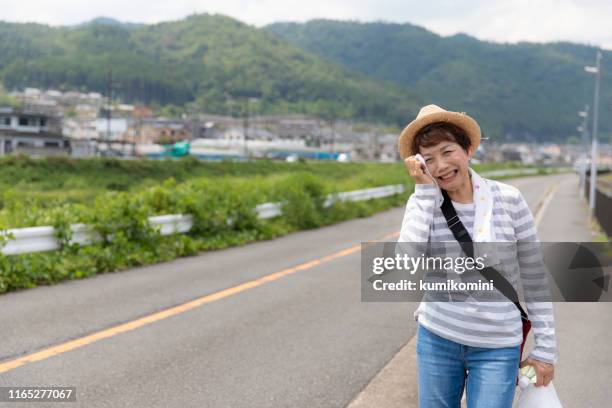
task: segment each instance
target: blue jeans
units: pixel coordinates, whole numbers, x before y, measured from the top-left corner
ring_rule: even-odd
[[[511,408],[514,395],[520,354],[520,346],[501,348],[484,348],[468,346],[445,339],[418,325],[417,336],[417,352],[419,403],[419,408],[459,408],[464,386],[466,386],[467,408]]]

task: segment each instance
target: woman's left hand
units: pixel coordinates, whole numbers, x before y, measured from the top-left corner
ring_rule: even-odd
[[[547,386],[554,377],[554,365],[537,360],[531,358],[527,358],[527,359],[520,363],[520,368],[527,365],[530,365],[534,367],[536,374],[536,380],[535,387],[543,386]]]

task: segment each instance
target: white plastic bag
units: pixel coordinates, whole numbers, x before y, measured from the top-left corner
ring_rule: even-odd
[[[561,402],[559,400],[552,381],[546,386],[537,387],[534,385],[535,381],[535,371],[532,366],[528,366],[521,368],[521,375],[519,381],[519,385],[521,389],[520,395],[518,401],[518,408],[562,408]]]

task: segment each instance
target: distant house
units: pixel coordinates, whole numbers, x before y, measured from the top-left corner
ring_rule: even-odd
[[[0,155],[12,153],[21,153],[36,157],[37,156],[48,156],[66,154],[70,153],[70,147],[69,140],[62,135],[60,121],[58,118],[32,108],[18,109],[7,107],[0,107]]]
[[[130,125],[126,135],[126,139],[132,141],[143,144],[159,143],[160,144],[173,143],[185,140],[190,140],[193,138],[191,124],[186,121],[176,120],[171,120],[159,118],[146,118],[139,121],[135,121]]]
[[[128,120],[125,118],[112,118],[109,120],[103,118],[99,118],[95,120],[95,129],[97,138],[101,140],[111,140],[109,141],[123,140],[127,131],[128,127]]]

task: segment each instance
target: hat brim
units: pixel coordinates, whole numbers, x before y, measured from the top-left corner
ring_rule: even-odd
[[[398,142],[398,146],[401,158],[404,159],[409,156],[419,153],[411,151],[414,138],[422,128],[433,123],[441,122],[456,125],[465,131],[471,142],[471,145],[474,151],[478,148],[481,138],[481,132],[480,127],[474,119],[464,113],[446,111],[429,114],[421,118],[416,119],[407,125],[400,135]]]

